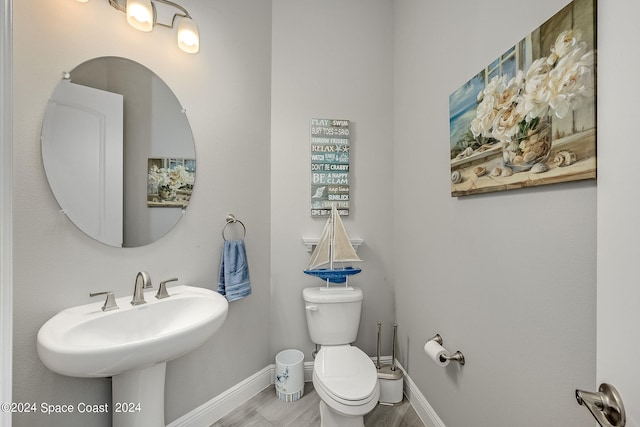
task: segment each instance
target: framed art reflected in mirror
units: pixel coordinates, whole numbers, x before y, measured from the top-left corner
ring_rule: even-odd
[[[195,159],[148,158],[148,184],[147,205],[150,207],[176,207],[183,208],[187,206],[191,196],[195,179]]]

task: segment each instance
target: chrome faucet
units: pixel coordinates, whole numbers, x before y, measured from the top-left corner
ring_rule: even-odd
[[[133,298],[131,302],[132,305],[138,305],[146,303],[143,290],[152,288],[151,280],[148,272],[139,272],[136,277],[133,294]]]

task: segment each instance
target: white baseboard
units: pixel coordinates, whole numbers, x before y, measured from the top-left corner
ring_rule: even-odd
[[[208,427],[224,416],[226,415],[270,385],[274,383],[275,365],[270,365],[248,378],[239,383],[167,425],[167,427]]]
[[[266,388],[275,383],[275,364],[272,364],[234,386],[188,413],[167,425],[167,427],[208,427],[241,405]],[[434,410],[401,365],[395,362],[404,375],[404,393],[407,398],[426,427],[446,427]],[[313,362],[304,362],[304,369],[305,382],[312,382]],[[380,357],[380,362],[386,364],[391,362],[391,356]]]
[[[417,386],[411,379],[402,366],[397,362],[398,366],[404,374],[404,394],[412,405],[420,419],[421,419],[425,427],[446,427],[443,421],[439,417]]]

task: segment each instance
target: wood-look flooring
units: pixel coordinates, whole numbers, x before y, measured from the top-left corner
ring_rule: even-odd
[[[215,423],[210,427],[320,427],[319,403],[320,399],[313,387],[312,383],[306,382],[303,397],[294,402],[285,402],[278,399],[273,386],[267,388]],[[409,402],[405,399],[400,403],[393,406],[379,404],[368,414],[364,416],[365,427],[424,427],[424,425]]]

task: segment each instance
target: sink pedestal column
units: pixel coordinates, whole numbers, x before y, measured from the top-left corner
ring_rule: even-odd
[[[134,427],[138,426],[153,427],[164,427],[164,407],[166,362],[136,370],[127,371],[112,377],[112,410],[114,427]]]

